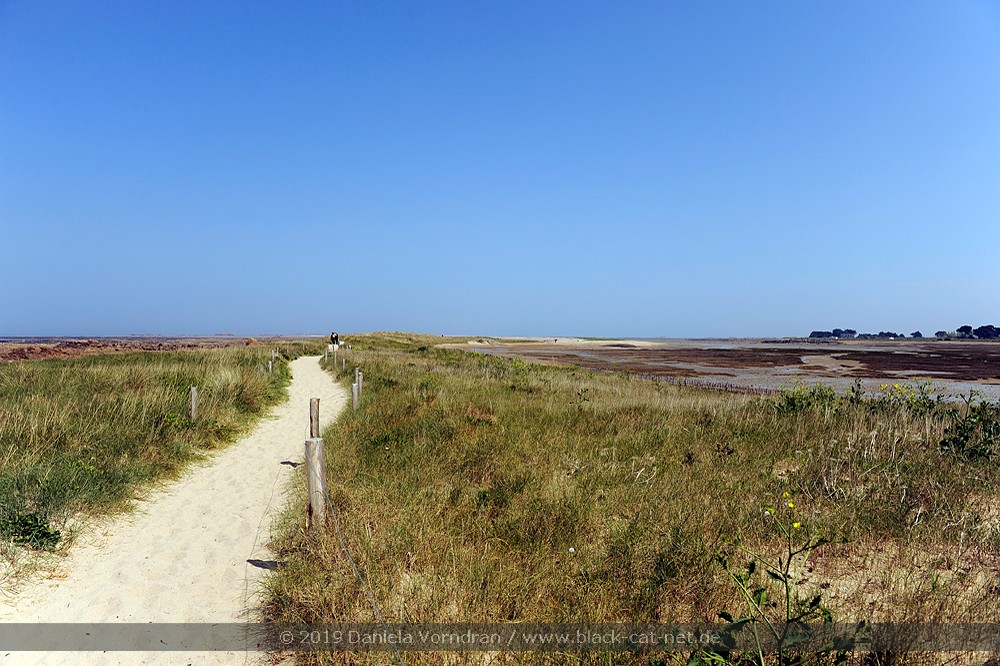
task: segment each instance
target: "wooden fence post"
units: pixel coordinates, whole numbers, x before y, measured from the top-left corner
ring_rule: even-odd
[[[190,417],[192,422],[197,420],[198,416],[198,389],[196,386],[192,386],[190,390]]]
[[[272,373],[273,371],[273,361],[269,361],[268,368],[268,373]]]
[[[358,387],[359,399],[363,394],[363,379],[364,381],[363,371],[358,370],[358,377],[357,381],[358,383]]]
[[[320,438],[320,419],[319,414],[320,402],[320,398],[310,399],[310,438]]]
[[[358,386],[357,382],[352,384],[352,397],[353,409],[357,411],[359,404],[359,393]]]
[[[307,469],[308,501],[308,519],[310,530],[321,533],[325,530],[326,520],[326,500],[327,494],[324,443],[321,438],[310,438],[305,441],[305,457]]]

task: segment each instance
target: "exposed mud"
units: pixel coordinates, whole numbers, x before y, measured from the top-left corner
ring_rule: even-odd
[[[527,358],[539,362],[656,377],[670,382],[730,389],[740,392],[768,392],[802,383],[824,383],[845,389],[858,379],[869,392],[877,391],[880,383],[912,383],[916,381],[929,381],[938,393],[951,396],[977,390],[991,399],[1000,399],[1000,343],[983,341],[969,342],[900,340],[892,341],[836,341],[819,343],[796,340],[670,340],[605,341],[564,339],[556,342],[550,340],[516,343],[496,340],[489,345],[468,345],[469,349],[503,356]]]

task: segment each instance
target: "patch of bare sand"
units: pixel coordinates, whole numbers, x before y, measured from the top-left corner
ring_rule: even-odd
[[[309,399],[321,398],[321,423],[330,423],[348,401],[348,393],[318,366],[317,357],[303,357],[290,364],[293,375],[287,402],[274,408],[249,435],[212,457],[205,465],[191,470],[181,479],[156,490],[132,513],[86,530],[55,576],[27,585],[16,597],[0,600],[0,621],[10,623],[235,623],[256,620],[259,606],[258,585],[263,572],[278,565],[266,547],[272,520],[285,504],[284,495],[294,476],[294,463],[302,462],[308,429]],[[245,652],[106,652],[0,652],[3,664],[250,664],[263,662],[263,655]]]
[[[971,539],[963,544],[923,544],[890,539],[871,539],[818,552],[807,571],[802,571],[798,583],[813,593],[821,593],[839,621],[865,620],[879,622],[997,622],[995,600],[1000,589],[1000,563],[994,550]]]
[[[801,358],[804,370],[813,372],[819,376],[825,375],[832,376],[851,376],[865,372],[865,365],[859,361],[844,359],[837,354],[827,355],[803,355]]]

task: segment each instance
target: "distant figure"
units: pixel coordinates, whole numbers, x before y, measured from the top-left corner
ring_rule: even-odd
[[[339,336],[337,332],[332,332],[330,336],[330,343],[335,345],[339,345]]]

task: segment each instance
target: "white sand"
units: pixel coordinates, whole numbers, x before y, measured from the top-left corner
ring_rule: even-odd
[[[194,468],[177,481],[156,490],[132,513],[113,520],[102,529],[92,529],[71,549],[59,578],[39,581],[26,587],[15,599],[0,602],[0,622],[185,622],[228,623],[256,619],[258,583],[265,569],[247,561],[273,562],[276,558],[266,547],[273,518],[285,506],[285,492],[291,485],[295,469],[282,461],[302,462],[308,428],[309,398],[320,398],[321,424],[330,423],[349,400],[349,393],[320,368],[316,357],[303,357],[291,363],[293,378],[289,391],[290,400],[272,410],[249,435],[213,457],[207,464]],[[0,653],[2,664],[252,664],[264,661],[261,654],[210,652],[187,654],[176,652]]]

